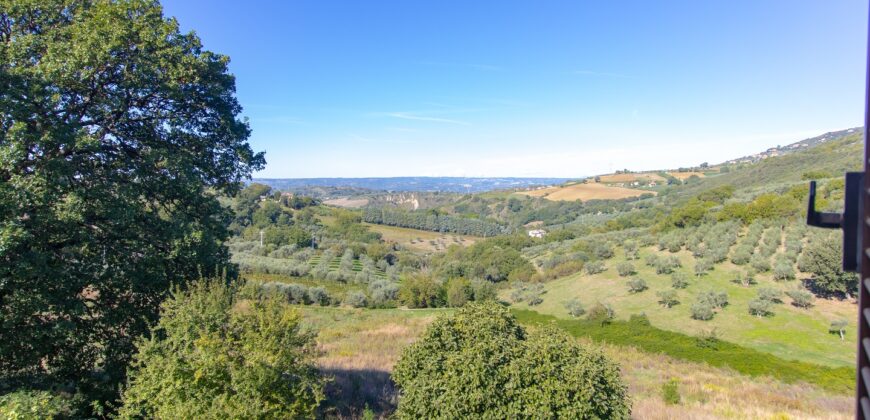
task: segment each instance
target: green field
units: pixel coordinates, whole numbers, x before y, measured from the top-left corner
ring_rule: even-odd
[[[630,277],[619,277],[614,266],[624,260],[620,252],[606,263],[608,269],[603,273],[592,276],[580,273],[546,283],[542,303],[531,308],[525,303],[513,304],[519,308],[528,309],[562,318],[570,318],[563,305],[569,299],[577,297],[587,309],[599,301],[613,306],[618,319],[627,319],[634,314],[646,314],[653,326],[694,336],[715,331],[720,338],[743,346],[770,353],[787,360],[798,360],[835,367],[854,365],[855,333],[854,304],[843,301],[817,299],[814,308],[802,309],[791,306],[787,297],[773,308],[774,316],[760,318],[748,314],[747,303],[756,296],[758,288],[766,286],[785,290],[796,286],[798,281],[776,282],[764,275],[758,275],[758,285],[747,287],[732,283],[733,273],[744,270],[728,262],[718,265],[708,274],[700,278],[692,276],[693,258],[687,250],[672,254],[648,248],[641,251],[640,260],[631,261],[639,273]],[[663,255],[678,255],[684,266],[678,270],[690,274],[690,286],[677,292],[680,304],[667,309],[658,303],[657,291],[671,288],[671,275],[657,275],[654,269],[643,264],[644,256],[654,252]],[[710,289],[727,291],[730,303],[707,322],[690,318],[690,308],[698,293]],[[849,320],[845,341],[828,332],[829,324],[836,319]],[[650,288],[640,293],[630,293],[626,284],[629,278],[643,278]],[[501,294],[505,301],[511,292],[505,291]]]
[[[399,227],[364,223],[371,231],[380,233],[385,241],[394,242],[414,250],[427,252],[438,251],[444,251],[448,247],[455,244],[465,246],[470,245],[481,238],[473,236],[450,233],[444,233]]]

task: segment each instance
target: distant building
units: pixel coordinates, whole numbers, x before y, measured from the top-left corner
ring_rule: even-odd
[[[528,235],[531,237],[536,238],[542,238],[546,235],[546,231],[542,229],[536,229],[528,231]]]

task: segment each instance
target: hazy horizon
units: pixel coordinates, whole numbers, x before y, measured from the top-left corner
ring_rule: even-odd
[[[644,170],[718,162],[833,131],[862,125],[867,5],[857,1],[799,4],[788,2],[701,4],[689,2],[599,4],[498,2],[490,4],[453,2],[423,5],[384,1],[356,4],[304,1],[258,7],[227,1],[213,2],[166,0],[165,15],[178,17],[184,32],[195,28],[207,49],[229,55],[244,115],[250,118],[253,149],[266,151],[268,165],[255,178],[442,176],[477,177],[578,177],[621,169]]]

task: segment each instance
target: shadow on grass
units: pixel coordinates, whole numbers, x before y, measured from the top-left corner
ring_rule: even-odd
[[[324,376],[331,379],[326,388],[326,399],[321,405],[321,412],[325,418],[361,418],[366,406],[372,411],[376,418],[387,418],[395,410],[398,399],[398,394],[389,372],[381,370],[365,369],[360,370],[333,368],[325,368],[320,370]]]

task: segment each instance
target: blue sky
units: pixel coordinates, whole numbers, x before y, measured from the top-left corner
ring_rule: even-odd
[[[814,1],[448,1],[227,1],[163,0],[165,15],[177,17],[184,31],[196,30],[207,49],[231,56],[240,101],[253,129],[252,146],[266,151],[267,167],[257,177],[467,176],[583,176],[625,168],[640,170],[718,162],[826,132],[862,125],[868,5],[860,0]]]

